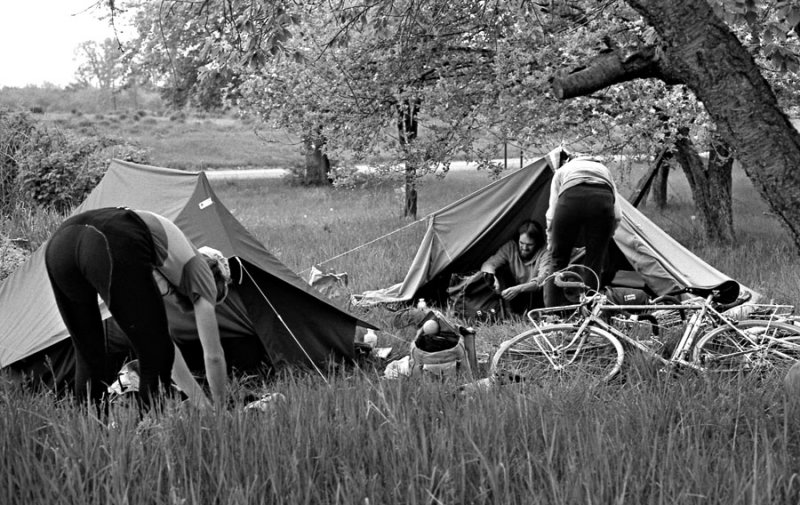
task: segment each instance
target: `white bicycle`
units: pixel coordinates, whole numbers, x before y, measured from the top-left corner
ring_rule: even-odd
[[[596,383],[611,381],[621,370],[627,352],[636,349],[660,363],[663,369],[685,367],[703,372],[722,372],[784,369],[800,359],[800,327],[783,318],[750,319],[735,321],[720,313],[724,303],[731,303],[732,285],[727,284],[716,289],[685,289],[696,297],[683,303],[674,297],[663,297],[642,305],[621,305],[609,303],[605,295],[588,289],[582,281],[570,280],[563,274],[557,274],[554,281],[562,288],[580,289],[579,303],[572,306],[528,311],[528,317],[534,327],[502,343],[490,362],[490,378],[500,382],[540,381],[554,378]],[[670,350],[663,338],[665,329],[659,322],[665,314],[678,315],[682,330],[674,347]],[[542,322],[553,310],[563,314],[568,309],[577,317],[572,319]],[[649,331],[631,331],[631,320],[641,329],[649,327]],[[620,317],[619,314],[638,314],[632,317]],[[739,295],[737,284],[733,300]]]

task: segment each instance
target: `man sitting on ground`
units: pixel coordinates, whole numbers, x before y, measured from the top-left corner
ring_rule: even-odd
[[[518,227],[517,240],[508,241],[493,255],[485,261],[481,267],[481,271],[493,274],[495,279],[495,289],[502,296],[511,312],[521,314],[530,309],[543,307],[543,285],[550,268],[550,255],[547,251],[543,229],[536,221],[527,220]]]

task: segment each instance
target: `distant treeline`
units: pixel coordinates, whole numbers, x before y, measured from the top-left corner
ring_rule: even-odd
[[[0,87],[0,109],[23,110],[34,113],[66,112],[92,114],[109,112],[117,110],[146,110],[156,113],[163,113],[166,107],[158,93],[144,88],[118,90],[113,95],[108,91],[90,87],[74,87],[70,86],[63,88],[52,85],[43,86],[9,87]]]

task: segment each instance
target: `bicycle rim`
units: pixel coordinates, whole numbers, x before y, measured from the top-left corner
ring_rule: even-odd
[[[490,366],[490,376],[500,383],[519,382],[528,382],[537,383],[554,380],[587,383],[600,383],[609,381],[619,372],[623,359],[623,350],[619,341],[603,330],[591,327],[584,330],[580,336],[575,339],[577,328],[572,325],[555,325],[524,332],[503,343],[493,357]]]
[[[693,361],[706,371],[720,373],[745,372],[768,372],[772,371],[785,372],[793,364],[800,361],[800,327],[785,323],[760,320],[744,320],[735,324],[742,333],[727,326],[717,328],[704,335],[698,342],[693,351]]]

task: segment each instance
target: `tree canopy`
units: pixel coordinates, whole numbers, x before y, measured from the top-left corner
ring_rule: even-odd
[[[749,153],[745,130],[735,134],[731,117],[702,84],[712,75],[732,91],[743,83],[726,80],[724,72],[692,71],[683,63],[698,40],[718,31],[733,34],[701,50],[708,63],[726,60],[718,52],[754,60],[752,79],[761,80],[753,94],[771,99],[778,118],[797,93],[799,7],[786,0],[685,0],[666,7],[650,1],[410,0],[273,1],[260,3],[243,0],[185,2],[166,0],[142,8],[140,47],[152,66],[160,65],[165,85],[171,77],[175,92],[202,97],[204,87],[268,122],[303,135],[313,131],[339,160],[382,157],[387,167],[401,161],[418,174],[437,169],[456,155],[485,161],[497,155],[499,145],[505,141],[530,151],[546,151],[561,142],[575,150],[646,156],[678,130],[701,150],[716,136],[724,139],[746,166],[767,200],[775,201],[778,188],[758,183],[766,152]],[[683,13],[704,12],[703,23],[691,23],[698,33],[687,33]],[[181,68],[194,69],[182,73],[196,80],[178,81]],[[402,137],[419,122],[419,135]],[[784,118],[783,132],[796,133]],[[785,216],[784,224],[797,223],[796,216]]]

